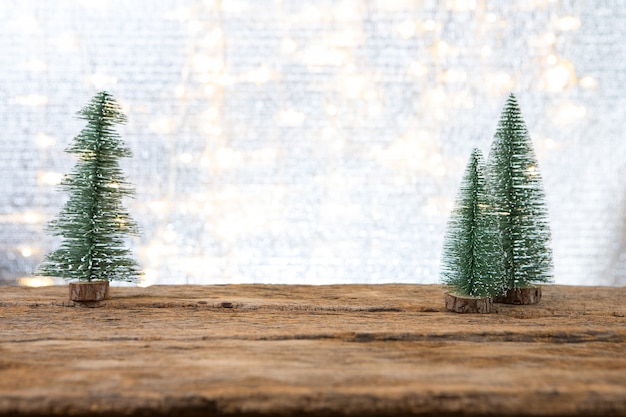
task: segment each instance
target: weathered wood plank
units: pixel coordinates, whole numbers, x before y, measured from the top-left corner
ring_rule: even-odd
[[[0,287],[0,416],[52,415],[111,416],[176,415],[267,416],[355,416],[464,415],[539,416],[626,415],[626,288],[545,286],[540,304],[521,306],[496,304],[491,315],[463,315],[446,312],[443,287],[412,285],[275,286],[261,285],[235,285],[231,286],[185,286],[111,289],[111,298],[99,309],[72,308],[67,299],[67,287],[30,288]]]

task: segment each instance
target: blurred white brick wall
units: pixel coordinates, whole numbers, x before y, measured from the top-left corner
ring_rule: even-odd
[[[119,130],[136,155],[123,166],[138,195],[126,204],[145,232],[130,243],[147,274],[145,284],[257,282],[317,284],[335,282],[438,282],[441,246],[446,220],[471,149],[477,145],[487,154],[507,93],[516,93],[537,151],[551,214],[556,283],[618,285],[626,284],[626,184],[626,105],[624,94],[626,83],[626,1],[494,1],[312,0],[134,1],[4,0],[0,5],[0,279],[8,283],[30,275],[44,254],[59,244],[42,230],[67,199],[54,185],[75,163],[63,150],[84,125],[73,116],[99,89],[107,89],[123,104],[130,122]]]

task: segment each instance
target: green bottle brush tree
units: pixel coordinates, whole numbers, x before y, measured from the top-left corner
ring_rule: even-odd
[[[56,219],[49,222],[48,229],[53,235],[62,236],[62,242],[59,248],[46,256],[37,271],[37,275],[53,276],[79,282],[106,281],[120,281],[135,282],[141,273],[138,263],[134,260],[124,242],[127,235],[138,235],[138,227],[122,205],[122,197],[134,195],[134,190],[126,181],[118,162],[119,158],[132,156],[130,151],[113,127],[126,122],[126,117],[113,97],[108,92],[99,92],[77,115],[88,123],[65,152],[78,155],[78,162],[61,183],[61,188],[69,193],[69,198]]]
[[[449,219],[443,249],[441,274],[443,282],[451,288],[446,298],[446,304],[450,310],[460,312],[489,312],[491,308],[492,298],[502,292],[502,257],[497,218],[491,209],[483,159],[480,150],[474,148],[458,192],[455,207]]]
[[[495,302],[509,302],[519,304],[528,304],[540,301],[540,293],[537,289],[537,284],[552,282],[552,250],[549,245],[551,237],[548,215],[541,177],[531,141],[515,96],[511,93],[502,112],[490,153],[487,167],[489,185],[492,197],[493,210],[497,215],[503,254],[504,282],[504,293]],[[524,300],[518,297],[522,292],[526,292],[530,299]]]

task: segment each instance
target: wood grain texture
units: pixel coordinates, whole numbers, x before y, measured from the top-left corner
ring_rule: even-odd
[[[28,288],[0,287],[0,416],[301,416],[423,416],[427,415],[502,416],[626,416],[626,288],[545,286],[540,304],[523,306],[494,304],[492,314],[469,315],[446,312],[443,287],[435,285],[353,285],[319,286],[232,285],[228,286],[183,286],[111,289],[111,298],[99,309],[72,308],[67,300],[67,287]]]

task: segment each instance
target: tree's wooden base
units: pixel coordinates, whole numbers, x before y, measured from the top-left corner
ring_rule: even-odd
[[[493,304],[493,299],[489,297],[479,298],[457,296],[446,292],[445,297],[445,304],[448,311],[459,313],[491,313]]]
[[[541,287],[531,287],[529,288],[519,288],[509,289],[506,294],[499,296],[495,297],[494,300],[495,303],[502,303],[507,304],[524,305],[537,304],[541,300],[542,294]]]
[[[99,306],[101,302],[109,298],[109,281],[94,281],[92,282],[74,282],[69,284],[69,298],[78,305],[86,307],[95,307]]]

